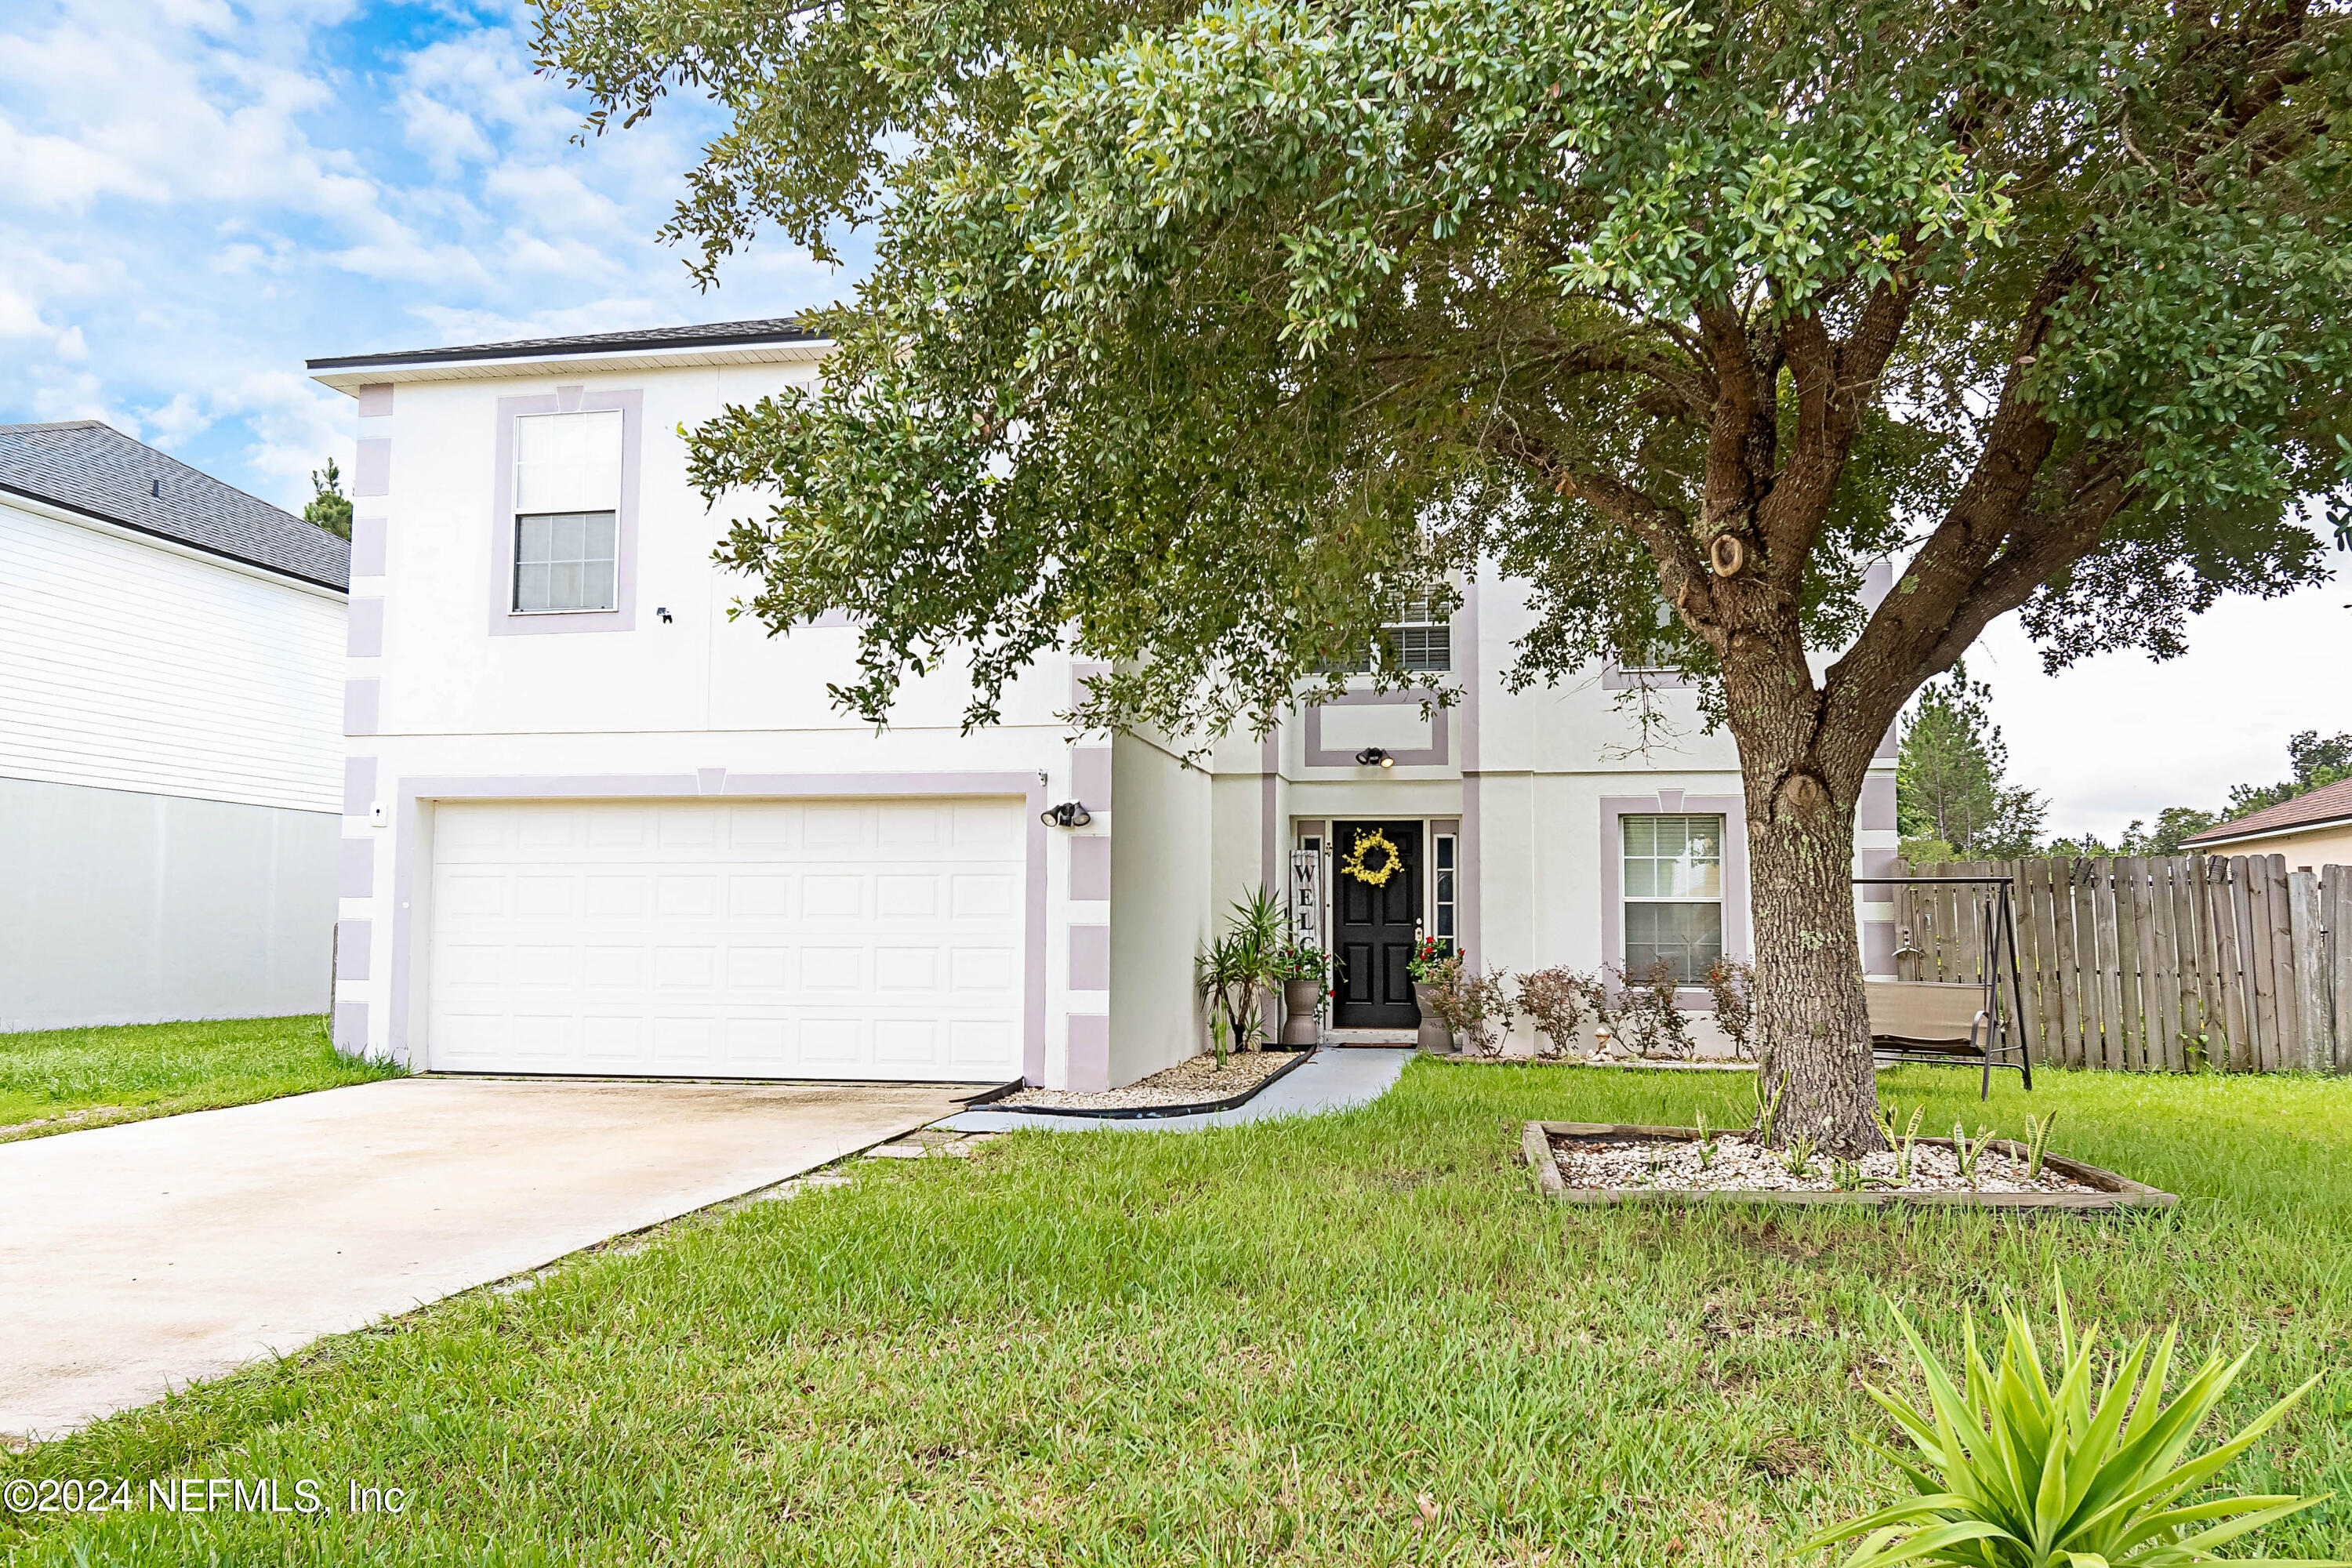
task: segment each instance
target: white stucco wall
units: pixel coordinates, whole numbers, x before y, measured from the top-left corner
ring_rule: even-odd
[[[1211,888],[1213,802],[1209,774],[1184,767],[1164,749],[1146,739],[1123,735],[1114,742],[1116,821],[1112,842],[1111,994],[1109,999],[1110,1082],[1121,1085],[1183,1060],[1206,1048],[1206,1021],[1192,985],[1192,961],[1213,935],[1220,910]]]

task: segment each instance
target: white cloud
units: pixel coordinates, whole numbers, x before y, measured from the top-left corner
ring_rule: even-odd
[[[351,404],[304,377],[304,356],[783,312],[837,294],[830,275],[784,247],[753,253],[721,299],[697,294],[676,254],[652,242],[712,121],[708,109],[683,100],[629,134],[574,144],[583,105],[530,68],[520,0],[394,5],[351,0],[18,0],[0,10],[0,338],[9,342],[12,374],[0,387],[0,419],[101,416],[281,504],[299,505],[310,471],[331,454],[349,467]]]

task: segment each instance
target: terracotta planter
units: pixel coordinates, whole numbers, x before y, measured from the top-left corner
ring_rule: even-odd
[[[1421,1015],[1417,1042],[1420,1048],[1449,1053],[1456,1048],[1451,1033],[1436,1017],[1428,1002],[1429,986],[1415,981],[1412,984],[1413,1000]]]
[[[1286,980],[1283,985],[1286,1016],[1280,1031],[1279,1043],[1285,1046],[1313,1046],[1319,1042],[1320,1035],[1319,1007],[1323,990],[1320,980]]]

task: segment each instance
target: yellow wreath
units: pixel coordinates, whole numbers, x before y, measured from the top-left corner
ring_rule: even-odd
[[[1360,834],[1355,840],[1350,852],[1341,867],[1343,872],[1368,885],[1381,888],[1402,869],[1402,858],[1400,849],[1379,830]],[[1375,848],[1384,852],[1385,859],[1376,869],[1367,867],[1365,860],[1367,851]]]

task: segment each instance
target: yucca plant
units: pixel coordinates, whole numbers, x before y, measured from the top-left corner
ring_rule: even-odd
[[[2291,1496],[2230,1497],[2182,1502],[2247,1449],[2319,1381],[2315,1375],[2221,1446],[2186,1463],[2181,1458],[2250,1358],[2209,1357],[2167,1406],[2160,1399],[2175,1351],[2177,1327],[2154,1342],[2145,1334],[2120,1359],[2097,1357],[2098,1329],[2076,1334],[2060,1282],[2057,1294],[2058,1382],[2051,1386],[2034,1335],[2019,1312],[2004,1305],[2007,1339],[1996,1370],[1979,1352],[1973,1318],[1966,1324],[1964,1381],[1958,1386],[1898,1310],[1893,1315],[1922,1369],[1930,1409],[1865,1385],[1918,1449],[1920,1463],[1881,1448],[1919,1494],[1820,1532],[1804,1548],[1822,1551],[1860,1534],[1845,1568],[1874,1568],[1903,1563],[1992,1568],[2157,1568],[2239,1562],[2213,1554],[2225,1542],[2326,1500]]]

